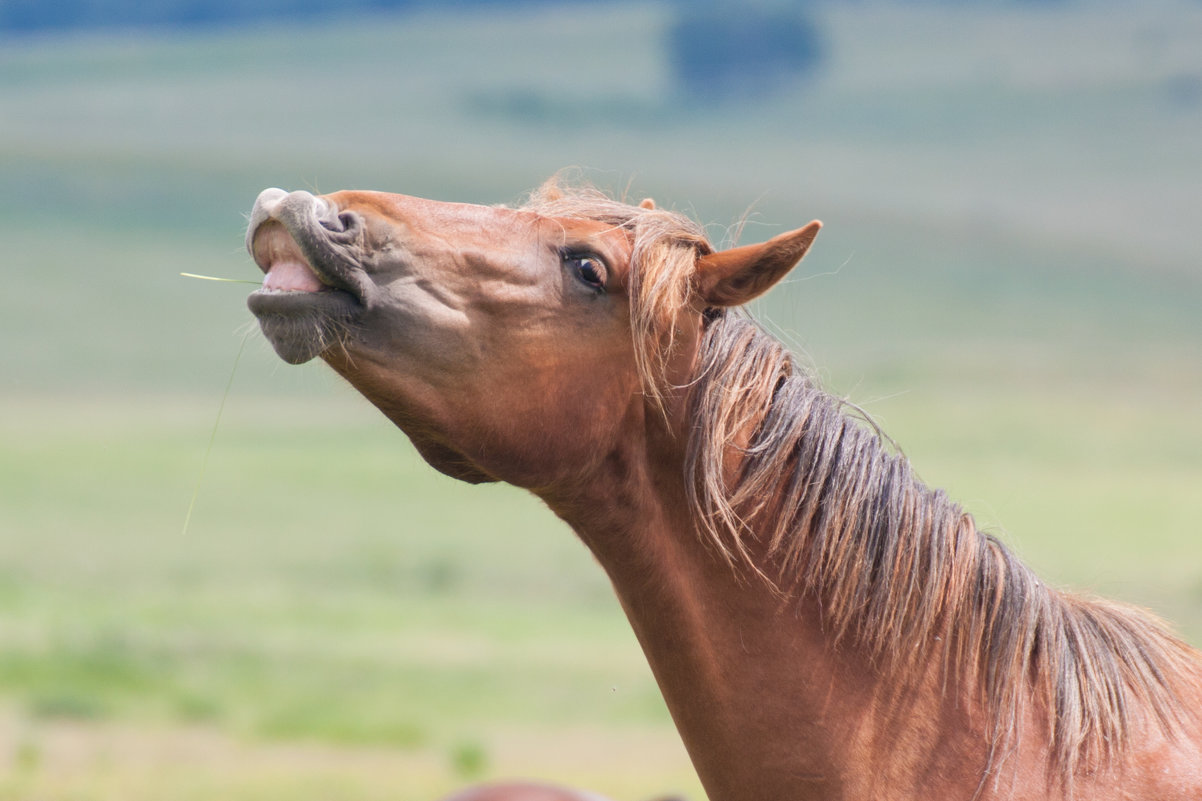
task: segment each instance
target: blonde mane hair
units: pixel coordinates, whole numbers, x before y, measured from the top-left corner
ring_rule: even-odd
[[[832,638],[862,647],[889,681],[903,684],[921,677],[936,659],[949,680],[975,687],[993,722],[990,770],[1014,747],[1022,714],[1035,700],[1044,704],[1054,767],[1067,784],[1076,770],[1100,767],[1121,754],[1132,735],[1138,706],[1146,705],[1167,733],[1180,724],[1179,682],[1202,678],[1200,655],[1146,613],[1124,605],[1071,595],[1049,587],[941,491],[925,487],[904,457],[886,448],[876,430],[849,414],[846,404],[823,391],[779,341],[762,331],[741,310],[709,310],[697,368],[687,387],[689,421],[684,482],[700,535],[729,561],[765,579],[785,598],[806,594],[817,600]],[[626,205],[592,188],[567,188],[554,179],[536,192],[526,208],[543,214],[604,220],[629,231],[633,244],[630,299],[636,358],[648,394],[661,399],[680,315],[690,308],[691,278],[697,256],[713,251],[701,227],[681,214]],[[732,448],[739,449],[737,474],[730,476]]]

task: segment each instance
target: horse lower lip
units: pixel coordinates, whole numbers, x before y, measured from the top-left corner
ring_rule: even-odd
[[[257,294],[291,296],[299,296],[314,295],[338,291],[331,287],[325,286],[315,290],[281,288],[265,286],[256,291]]]
[[[357,304],[357,300],[350,293],[332,286],[322,285],[319,289],[313,290],[283,288],[264,286],[252,292],[251,297],[255,298],[264,299],[268,302],[272,299],[288,299],[292,305],[310,302],[322,304],[336,296],[345,296],[338,298],[340,302],[345,299]]]
[[[343,337],[351,329],[363,308],[351,293],[330,287],[317,292],[278,290],[268,289],[255,290],[247,299],[248,307],[258,320],[263,333],[281,358],[292,364],[299,364],[314,358]]]

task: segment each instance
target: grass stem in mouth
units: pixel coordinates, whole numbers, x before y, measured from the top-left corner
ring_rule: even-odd
[[[208,276],[185,272],[179,274],[184,277],[218,282],[241,283],[257,285],[261,285],[262,281],[257,281],[245,279],[224,278],[218,277]]]

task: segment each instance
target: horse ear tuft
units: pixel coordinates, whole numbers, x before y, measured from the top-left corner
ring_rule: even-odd
[[[761,295],[777,283],[803,258],[822,226],[821,222],[815,220],[803,227],[777,236],[763,243],[739,247],[704,255],[698,259],[694,283],[699,298],[704,306],[734,306],[741,305]]]

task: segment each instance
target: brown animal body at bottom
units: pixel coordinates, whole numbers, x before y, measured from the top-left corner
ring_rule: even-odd
[[[465,789],[446,797],[441,801],[610,801],[610,799],[594,794],[546,784],[530,782],[506,782],[481,785]]]
[[[573,528],[609,575],[711,801],[1034,799],[1198,801],[1202,796],[1202,656],[1140,610],[1051,589],[941,492],[922,484],[906,461],[820,387],[779,342],[756,326],[739,307],[779,282],[808,250],[820,227],[816,222],[756,245],[717,252],[694,222],[648,203],[628,205],[591,190],[548,183],[520,209],[446,203],[387,193],[349,191],[323,196],[267,189],[254,205],[246,243],[266,278],[248,303],[280,357],[296,364],[319,356],[402,429],[433,468],[468,482],[504,481],[530,490]]]
[[[515,781],[483,784],[463,789],[445,797],[440,801],[611,801],[611,799],[592,793],[544,783],[535,782]],[[658,797],[655,801],[686,801],[682,797]]]
[[[543,783],[519,781],[521,782],[503,782],[483,784],[461,790],[446,797],[440,801],[612,801],[608,798],[592,793]],[[656,798],[655,801],[686,801],[682,797],[664,797]]]

